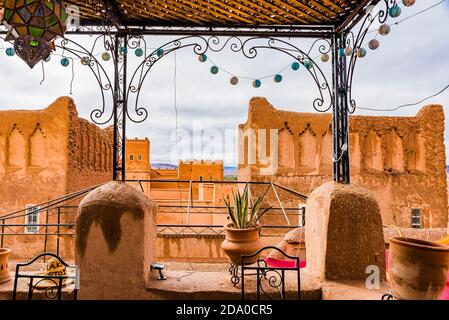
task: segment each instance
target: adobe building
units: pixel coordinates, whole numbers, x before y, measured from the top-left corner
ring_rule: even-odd
[[[136,139],[126,139],[126,180],[151,180],[150,148],[150,142],[148,138],[142,139],[134,138]],[[149,195],[150,187],[150,183],[141,183],[139,186],[145,194]]]
[[[79,117],[73,99],[62,96],[45,109],[32,111],[0,111],[0,216],[45,202],[74,192],[112,180],[112,132],[110,128],[104,130]],[[44,236],[30,235],[4,236],[4,246],[14,249],[11,257],[30,258],[43,251]],[[31,221],[22,216],[12,220],[5,220],[6,224],[22,224],[31,222],[36,224],[57,223],[56,213],[49,210],[47,219],[47,213],[41,212]],[[62,237],[61,251],[73,252],[73,238]],[[76,209],[64,213],[61,223],[70,223],[75,221]],[[52,236],[48,238],[48,249],[54,250],[56,237]],[[21,233],[27,233],[26,227]],[[77,202],[71,204],[76,206]]]
[[[443,228],[448,227],[448,202],[444,135],[445,123],[443,108],[439,105],[430,105],[425,107],[414,117],[350,116],[350,148],[351,178],[353,183],[361,185],[373,192],[379,203],[384,225],[395,225],[400,227]],[[239,164],[238,175],[240,181],[273,181],[308,195],[316,188],[328,181],[332,181],[332,145],[331,114],[303,113],[277,110],[264,98],[254,98],[250,101],[247,123],[240,125],[241,133],[239,140]]]

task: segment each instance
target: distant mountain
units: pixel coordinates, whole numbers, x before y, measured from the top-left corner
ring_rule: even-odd
[[[166,163],[151,163],[151,167],[154,169],[172,169],[174,170],[178,168],[178,167],[179,166]]]

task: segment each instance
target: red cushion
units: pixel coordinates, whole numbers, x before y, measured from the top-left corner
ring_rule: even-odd
[[[265,260],[269,267],[276,268],[293,268],[291,269],[297,268],[297,264],[296,261],[292,260],[281,260],[270,258],[266,258]],[[306,261],[300,261],[300,268],[305,268],[306,266]]]

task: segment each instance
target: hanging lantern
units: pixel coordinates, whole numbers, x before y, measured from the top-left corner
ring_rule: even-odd
[[[411,6],[415,4],[416,0],[404,0],[402,1],[404,5],[405,6]]]
[[[347,56],[351,56],[353,53],[353,49],[351,47],[347,47],[345,50],[345,55]]]
[[[230,83],[233,85],[237,85],[239,81],[239,79],[235,76],[234,76],[230,79]]]
[[[218,74],[219,70],[220,69],[216,66],[212,66],[210,69],[210,72],[215,75]]]
[[[137,48],[135,51],[135,55],[138,57],[142,57],[144,54],[144,50],[141,48]]]
[[[14,48],[16,53],[20,57],[32,68],[40,61],[47,57],[55,47],[54,42],[57,37],[64,35],[66,28],[66,24],[68,17],[62,0],[5,0],[3,5],[4,10],[2,23],[7,27],[8,33],[5,39],[14,42]]]
[[[104,52],[102,55],[102,59],[105,61],[109,61],[111,59],[111,55],[107,52]]]
[[[367,52],[366,53],[366,49],[362,48],[359,48],[357,51],[357,55],[359,58],[363,58],[365,57]]]
[[[297,62],[293,62],[291,66],[292,70],[296,71],[299,70],[300,66],[301,65]]]
[[[89,65],[91,61],[90,57],[86,57],[88,56],[81,58],[81,64],[85,66]]]
[[[276,83],[280,83],[283,79],[282,75],[278,74],[277,73],[274,77],[274,82]]]
[[[324,62],[328,62],[330,58],[329,54],[323,54],[321,57],[321,61]]]
[[[379,28],[379,34],[384,35],[388,35],[390,32],[391,31],[391,27],[387,24],[382,24]]]
[[[65,67],[69,66],[70,62],[68,58],[64,57],[65,58],[62,58],[60,62],[63,67]]]
[[[164,50],[161,48],[159,48],[156,52],[156,53],[158,57],[162,57],[164,54]]]
[[[207,61],[207,57],[206,54],[202,54],[198,56],[199,61],[201,62],[205,62]]]
[[[15,55],[15,51],[14,48],[7,48],[5,51],[7,56],[10,56],[11,57]]]
[[[368,45],[371,50],[377,50],[375,49],[379,48],[380,44],[378,40],[376,39],[372,39],[369,43]]]
[[[395,18],[400,16],[401,13],[401,9],[397,4],[393,6],[389,9],[389,13],[390,17]]]
[[[310,60],[306,60],[304,61],[304,65],[307,69],[311,69],[313,66],[313,62]]]
[[[260,80],[257,79],[253,81],[252,84],[254,88],[259,88],[261,85],[262,84]]]

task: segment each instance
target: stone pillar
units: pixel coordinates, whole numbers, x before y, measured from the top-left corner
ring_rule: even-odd
[[[366,267],[374,265],[379,267],[381,281],[385,279],[385,248],[380,210],[377,202],[373,195],[366,189],[353,184],[341,184],[334,182],[329,182],[315,189],[310,196],[307,202],[306,235],[305,233],[307,263],[306,272],[324,281],[329,280],[335,281],[344,280],[366,280],[368,276]]]
[[[147,295],[146,288],[150,280],[155,279],[156,273],[150,273],[150,265],[156,261],[156,204],[140,191],[122,182],[110,182],[90,192],[80,203],[76,224],[75,253],[75,261],[80,269],[80,285],[79,298],[88,300],[93,299],[144,299]]]

